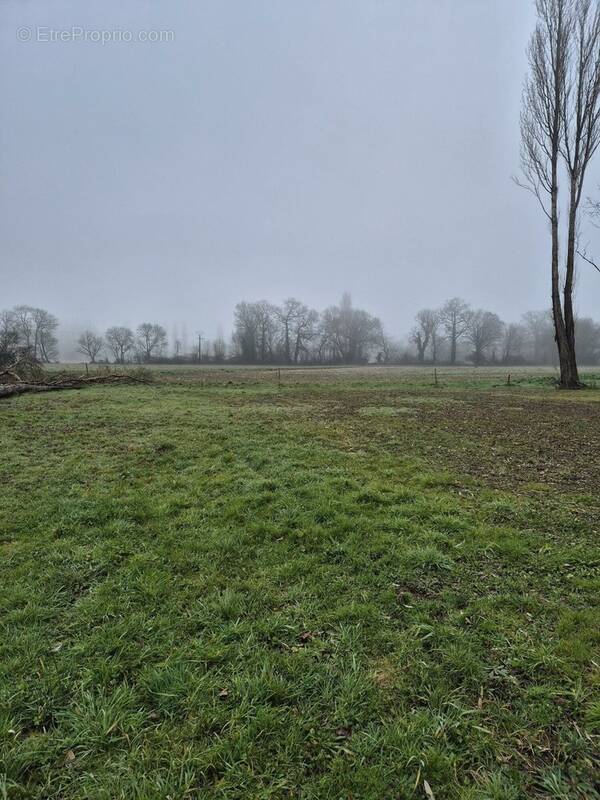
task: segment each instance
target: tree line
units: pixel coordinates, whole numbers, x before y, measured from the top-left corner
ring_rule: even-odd
[[[140,363],[148,363],[159,360],[167,354],[168,344],[166,331],[160,324],[146,322],[139,325],[135,332],[126,326],[112,326],[106,330],[104,337],[90,330],[85,330],[79,337],[77,343],[78,352],[89,359],[90,363],[95,363],[102,355],[107,353],[117,365],[133,361]]]
[[[529,311],[517,322],[505,323],[493,311],[472,308],[463,298],[451,298],[438,308],[424,308],[416,314],[413,328],[404,339],[395,339],[388,335],[378,317],[353,305],[350,295],[345,293],[339,303],[318,312],[296,298],[288,298],[279,305],[267,301],[239,302],[234,309],[232,334],[228,342],[221,334],[210,340],[204,337],[193,350],[187,352],[178,338],[169,343],[165,328],[157,322],[143,322],[134,329],[124,326],[111,326],[102,334],[92,330],[81,331],[76,344],[77,352],[86,362],[139,363],[226,363],[289,365],[382,363],[387,364],[458,364],[553,365],[558,363],[552,311]],[[11,363],[24,353],[34,360],[44,363],[58,360],[57,317],[43,309],[22,305],[0,313],[0,364]],[[577,318],[575,322],[579,361],[587,365],[600,364],[600,324],[589,318]]]
[[[291,297],[279,307],[266,301],[238,303],[234,313],[234,330],[227,357],[244,363],[319,364],[358,364],[370,362],[394,364],[428,363],[454,365],[458,363],[522,365],[530,364],[553,365],[557,360],[552,311],[528,311],[517,323],[505,323],[493,311],[472,308],[463,298],[451,298],[439,308],[424,308],[416,314],[414,327],[403,341],[389,336],[378,318],[361,309],[354,308],[349,294],[344,294],[340,303],[319,312]],[[585,364],[600,364],[600,324],[589,318],[578,318],[576,322],[580,359]]]
[[[493,312],[483,309],[472,309],[467,302],[460,298],[451,298],[440,309],[423,309],[416,314],[415,323],[409,338],[416,350],[416,355],[419,362],[456,364],[459,359],[476,365],[493,364],[520,365],[555,365],[558,361],[552,310],[530,311],[523,314],[519,322],[505,323]],[[600,324],[587,316],[574,320],[580,362],[587,365],[600,364]]]

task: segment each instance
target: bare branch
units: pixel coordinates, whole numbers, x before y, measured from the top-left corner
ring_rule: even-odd
[[[596,269],[600,274],[600,266],[592,259],[588,257],[586,251],[581,251],[577,248],[577,254],[585,261]]]
[[[527,184],[520,181],[518,177],[513,175],[511,179],[518,187],[523,189],[529,192],[534,195],[538,201],[543,212],[547,218],[551,221],[551,216],[545,206],[540,194],[539,189]]]

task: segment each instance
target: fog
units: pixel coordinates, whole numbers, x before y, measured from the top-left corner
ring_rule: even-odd
[[[282,2],[278,0],[99,2],[2,0],[0,40],[0,175],[1,309],[21,302],[46,307],[67,326],[133,325],[147,319],[213,336],[219,325],[229,332],[233,307],[240,299],[280,301],[290,294],[319,309],[338,300],[343,290],[380,319],[392,335],[405,333],[418,309],[458,295],[511,321],[528,309],[549,306],[548,228],[534,198],[510,181],[519,168],[519,111],[527,42],[534,24],[533,7],[524,0],[390,0]],[[600,276],[589,266],[580,266],[577,301],[580,314],[598,314]],[[73,27],[87,31],[129,31],[133,41],[50,41],[50,30],[72,32]],[[599,233],[586,221],[582,240],[600,254]],[[139,31],[170,31],[163,42],[137,41]],[[599,160],[589,173],[588,192],[598,194]]]

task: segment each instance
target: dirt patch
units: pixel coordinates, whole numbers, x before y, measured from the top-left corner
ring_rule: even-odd
[[[338,393],[319,404],[319,418],[330,425],[334,422],[351,430],[354,436],[362,440],[361,444],[424,459],[437,468],[447,468],[476,477],[495,487],[549,487],[584,494],[600,494],[600,410],[596,402],[577,401],[518,396],[518,400],[510,393],[479,392],[475,395],[453,395],[449,393],[434,398],[436,402],[426,403],[423,398],[402,392],[375,392],[357,392]]]
[[[600,415],[595,404],[528,400],[517,407],[510,398],[487,397],[483,396],[462,404],[459,413],[446,414],[434,408],[424,420],[423,438],[430,437],[431,442],[427,447],[429,454],[435,447],[445,461],[461,471],[477,476],[496,485],[535,484],[549,485],[580,493],[600,491]]]
[[[550,488],[575,494],[600,494],[600,406],[595,395],[573,394],[524,392],[520,389],[504,391],[484,390],[471,391],[429,388],[369,389],[340,385],[338,389],[297,387],[287,391],[235,395],[227,398],[227,406],[262,407],[267,414],[301,417],[318,428],[338,429],[352,450],[380,449],[404,457],[415,457],[427,461],[435,469],[450,469],[459,474],[472,476],[492,487],[524,489],[533,492]]]

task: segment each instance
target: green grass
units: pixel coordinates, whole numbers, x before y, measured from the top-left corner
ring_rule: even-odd
[[[428,386],[419,372],[320,371],[285,374],[281,390],[264,373],[197,371],[148,386],[117,386],[17,398],[0,404],[0,798],[165,800],[169,798],[340,798],[358,800],[426,798],[425,781],[437,799],[595,798],[600,729],[598,593],[600,512],[599,393],[558,393],[534,375],[509,389],[492,376],[476,389],[471,375],[448,378],[443,386]]]

